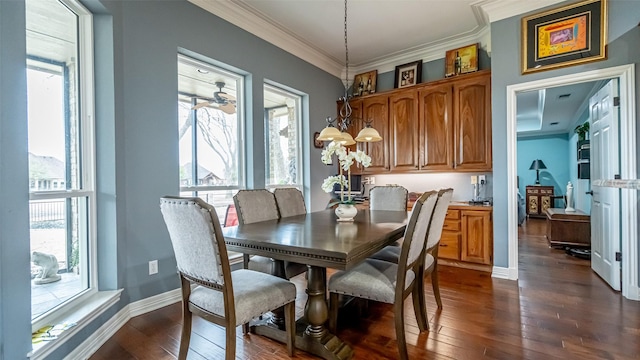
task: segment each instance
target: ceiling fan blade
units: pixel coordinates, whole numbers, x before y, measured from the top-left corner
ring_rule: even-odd
[[[236,101],[236,97],[233,96],[223,92],[219,92],[218,95],[220,97],[228,101]]]
[[[207,101],[205,102],[204,102],[197,104],[190,109],[192,110],[196,110],[207,106],[211,104],[211,102]]]
[[[236,112],[236,108],[233,104],[227,103],[228,104],[219,105],[218,108],[222,111],[228,114],[233,114]]]

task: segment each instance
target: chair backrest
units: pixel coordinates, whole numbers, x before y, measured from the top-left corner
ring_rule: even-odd
[[[432,217],[428,232],[426,248],[428,252],[439,245],[445,219],[452,196],[453,192],[453,189],[449,188],[438,191],[438,198]]]
[[[233,197],[236,210],[240,224],[248,224],[263,221],[280,219],[280,217],[274,194],[266,189],[256,189],[254,190],[241,190]]]
[[[416,269],[422,259],[421,255],[424,253],[426,240],[430,223],[439,193],[433,191],[423,193],[415,203],[412,209],[410,219],[405,231],[401,253],[398,264],[399,265],[397,282],[400,287],[402,283],[405,287],[411,285],[404,282],[407,273]]]
[[[401,186],[375,186],[369,190],[369,203],[370,210],[406,211],[408,196],[408,190]]]
[[[277,188],[274,190],[274,194],[279,212],[281,217],[286,217],[305,214],[307,213],[303,194],[299,189],[295,188]]]
[[[163,217],[168,230],[176,258],[178,271],[187,276],[198,280],[216,284],[221,286],[225,284],[225,272],[230,275],[230,270],[225,242],[215,208],[198,198],[162,197],[160,201],[160,206]]]

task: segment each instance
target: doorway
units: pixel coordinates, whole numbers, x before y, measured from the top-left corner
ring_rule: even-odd
[[[586,82],[617,78],[620,86],[620,136],[621,178],[626,179],[636,178],[635,78],[634,64],[626,65],[574,74],[507,86],[507,137],[508,231],[509,257],[509,279],[518,280],[518,241],[516,180],[517,158],[516,109],[518,92],[534,90]],[[626,298],[633,300],[640,300],[640,290],[638,283],[637,207],[636,209],[637,190],[622,189],[621,203],[622,275],[622,295]]]

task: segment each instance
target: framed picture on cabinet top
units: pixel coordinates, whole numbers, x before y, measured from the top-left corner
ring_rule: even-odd
[[[522,18],[522,74],[570,66],[606,59],[607,23],[607,0],[587,0]]]
[[[365,73],[359,74],[354,77],[354,81],[352,87],[353,96],[359,96],[371,94],[375,93],[376,91],[377,70],[373,70]]]
[[[398,66],[396,66],[395,71],[395,88],[401,88],[415,85],[421,82],[422,70],[422,60],[418,60],[413,62]]]
[[[449,77],[467,73],[478,71],[478,44],[471,44],[463,47],[447,51],[445,58],[445,77]]]

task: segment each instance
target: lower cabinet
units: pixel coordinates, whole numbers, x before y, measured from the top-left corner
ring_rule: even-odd
[[[445,260],[443,264],[459,266],[491,271],[493,248],[492,225],[492,207],[488,206],[451,205],[448,210],[440,242],[438,253],[438,258]]]

